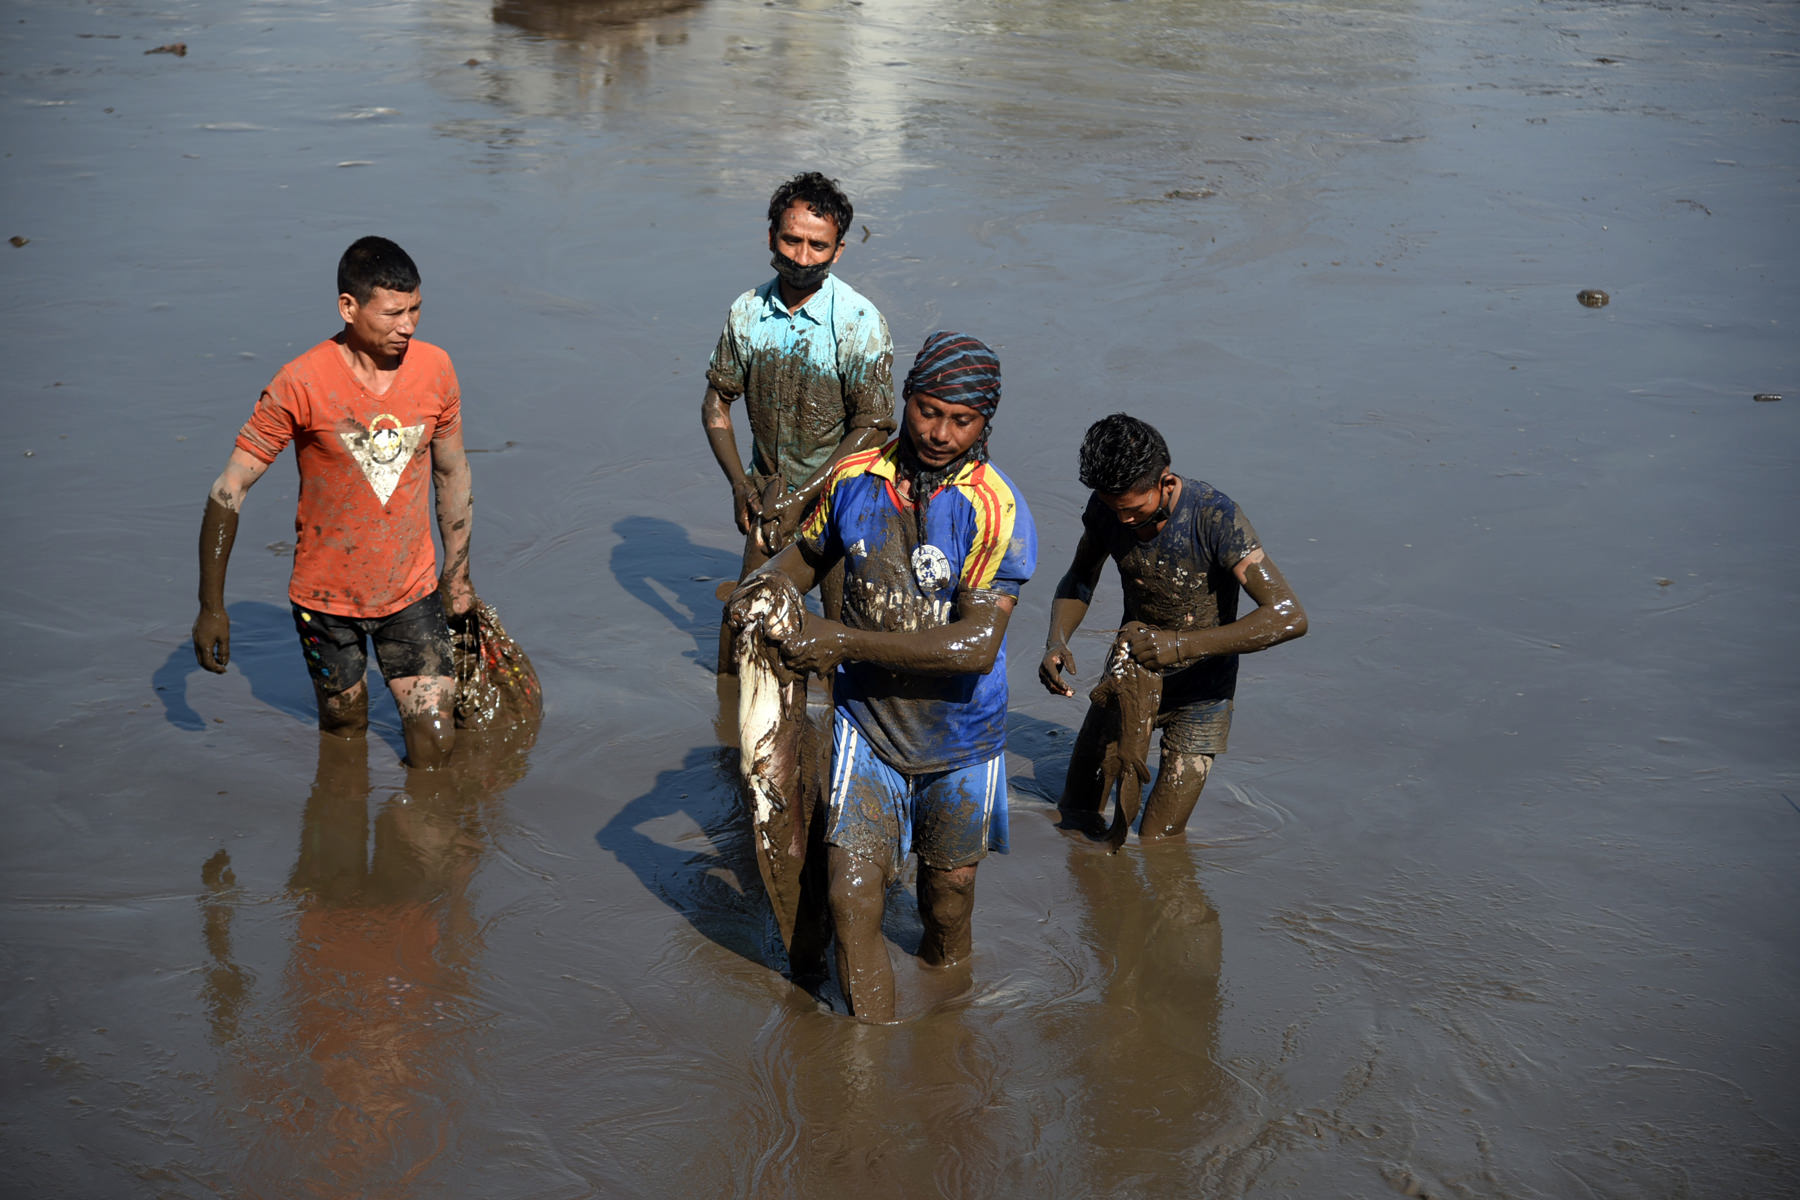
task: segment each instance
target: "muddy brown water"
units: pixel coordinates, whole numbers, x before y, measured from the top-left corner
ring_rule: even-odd
[[[1796,407],[1751,398],[1794,391],[1800,10],[1783,3],[1496,2],[704,0],[692,3],[14,3],[0,25],[2,247],[6,649],[3,1151],[9,1190],[33,1196],[1102,1196],[1765,1197],[1800,1192],[1794,995],[1800,990]],[[705,361],[732,296],[768,276],[760,212],[781,175],[817,165],[846,181],[859,210],[840,272],[884,310],[903,356],[943,325],[988,339],[1006,369],[992,449],[1038,517],[1044,560],[1011,624],[1013,852],[982,866],[968,971],[922,972],[911,900],[890,905],[902,1024],[859,1028],[784,982],[735,799],[713,677],[717,583],[739,560],[728,498],[697,424]],[[363,761],[322,757],[284,603],[295,481],[286,459],[251,494],[227,590],[236,633],[230,674],[203,676],[187,648],[201,502],[259,388],[280,364],[334,329],[331,265],[364,232],[398,238],[425,272],[425,335],[455,356],[476,477],[475,581],[537,664],[549,704],[533,747],[472,759],[448,779],[406,775],[392,705],[380,709]],[[1072,475],[1080,429],[1117,408],[1162,426],[1179,468],[1240,501],[1312,618],[1308,637],[1244,661],[1233,733],[1182,846],[1107,856],[1055,829],[1047,812],[1081,708],[1034,683],[1052,584],[1072,552],[1083,495]],[[1091,630],[1075,644],[1084,695],[1105,651]],[[1110,579],[1092,628],[1117,619]]]

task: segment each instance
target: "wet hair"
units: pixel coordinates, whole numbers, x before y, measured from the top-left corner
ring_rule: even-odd
[[[778,232],[782,216],[795,202],[804,202],[816,215],[835,222],[838,242],[843,242],[852,223],[854,212],[851,202],[835,181],[816,171],[796,175],[779,186],[771,198],[768,211],[771,234]]]
[[[1147,423],[1123,413],[1115,413],[1095,422],[1086,432],[1079,453],[1079,477],[1082,485],[1105,495],[1116,495],[1143,490],[1156,485],[1171,462],[1166,442],[1158,431]]]
[[[377,289],[408,293],[420,289],[420,276],[416,265],[403,249],[391,240],[376,236],[366,236],[351,244],[341,257],[337,270],[337,285],[340,294],[349,294],[359,305],[366,304]]]

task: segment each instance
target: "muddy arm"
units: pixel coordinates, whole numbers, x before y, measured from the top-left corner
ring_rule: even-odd
[[[446,555],[438,589],[448,615],[459,615],[472,610],[475,599],[470,574],[470,555],[472,532],[472,474],[460,428],[431,442],[432,470],[436,504],[436,519]]]
[[[267,470],[267,465],[241,448],[235,448],[225,468],[211,487],[203,517],[199,543],[199,612],[191,632],[198,664],[213,673],[224,673],[229,661],[230,622],[224,608],[224,587],[227,567],[237,531],[241,508],[248,491]]]
[[[739,612],[758,590],[777,577],[784,577],[796,590],[799,595],[804,595],[813,588],[834,563],[814,555],[799,541],[786,547],[767,562],[750,573],[727,599],[728,613]]]
[[[988,673],[996,660],[1016,598],[992,591],[963,589],[956,594],[956,617],[945,625],[916,631],[888,632],[852,629],[842,624],[808,615],[799,633],[781,643],[782,660],[792,669],[827,674],[843,661],[867,662],[903,672],[932,675],[943,674]]]
[[[1210,629],[1177,631],[1144,629],[1122,639],[1135,659],[1156,670],[1167,670],[1209,657],[1256,652],[1304,635],[1308,621],[1300,603],[1272,560],[1258,547],[1233,567],[1234,573],[1259,608],[1230,624]]]
[[[733,492],[733,515],[740,533],[748,533],[752,517],[760,516],[760,501],[739,457],[729,405],[735,397],[726,397],[709,385],[703,398],[701,418],[710,447]]]
[[[1045,654],[1039,669],[1040,682],[1053,694],[1073,697],[1075,690],[1060,677],[1065,672],[1072,677],[1078,672],[1067,642],[1086,614],[1105,561],[1105,551],[1084,532],[1078,544],[1073,561],[1057,585],[1052,601],[1051,616]]]
[[[779,540],[784,540],[792,534],[822,488],[831,471],[841,459],[856,452],[881,445],[884,439],[884,431],[875,427],[862,427],[849,430],[824,464],[794,492],[784,496],[778,502],[762,505],[762,520],[779,522]]]

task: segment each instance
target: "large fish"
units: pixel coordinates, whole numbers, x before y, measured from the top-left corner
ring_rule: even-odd
[[[1106,710],[1103,761],[1103,786],[1100,803],[1102,812],[1108,797],[1117,794],[1115,814],[1106,836],[1113,854],[1119,850],[1137,816],[1144,791],[1151,781],[1147,758],[1162,691],[1163,677],[1138,663],[1124,648],[1125,639],[1144,627],[1134,621],[1126,625],[1115,642],[1101,680],[1090,693],[1090,701]]]
[[[777,643],[800,629],[804,614],[801,598],[792,585],[777,577],[765,580],[749,600],[733,612],[733,653],[738,672],[739,774],[751,822],[753,847],[764,886],[775,913],[782,941],[796,975],[815,974],[822,968],[827,931],[822,885],[824,881],[823,824],[815,818],[821,804],[823,740],[807,713],[805,676],[782,665]]]

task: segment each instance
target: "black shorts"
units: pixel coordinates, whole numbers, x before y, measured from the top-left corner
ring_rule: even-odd
[[[367,643],[372,640],[383,677],[388,680],[417,676],[454,677],[449,628],[437,593],[433,592],[387,617],[355,618],[324,613],[291,605],[307,669],[320,693],[333,695],[346,691],[364,678],[367,668]]]

